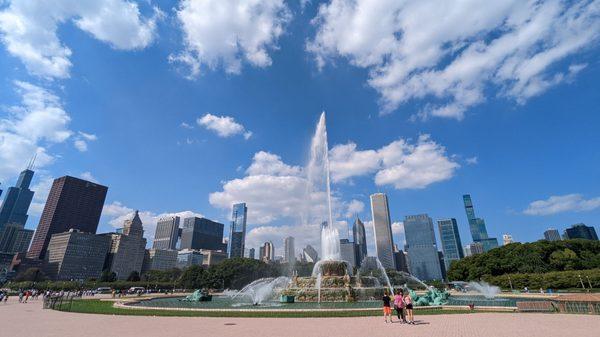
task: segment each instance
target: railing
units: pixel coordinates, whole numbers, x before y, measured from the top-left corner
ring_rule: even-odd
[[[61,311],[71,311],[73,299],[74,299],[75,295],[66,294],[64,295],[53,295],[45,296],[43,302],[43,309],[49,309]]]

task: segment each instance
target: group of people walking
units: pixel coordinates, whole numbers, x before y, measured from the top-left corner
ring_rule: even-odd
[[[392,303],[393,305],[398,319],[402,323],[415,324],[414,320],[413,309],[413,302],[409,292],[405,292],[401,289],[397,289],[392,298],[389,291],[385,290],[382,300],[383,300],[383,310],[385,322],[388,323],[388,317],[391,324],[393,322],[392,317]]]

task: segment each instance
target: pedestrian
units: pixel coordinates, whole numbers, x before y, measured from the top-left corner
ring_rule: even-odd
[[[30,290],[26,290],[28,291],[25,291],[25,296],[24,303],[28,303],[27,302],[29,298],[31,293]]]
[[[0,291],[0,304],[2,302],[4,295],[4,293]]]
[[[23,302],[24,292],[21,290],[19,290],[19,303],[22,303]]]
[[[388,323],[388,316],[391,324],[392,322],[392,315],[391,317],[392,312],[390,302],[391,304],[391,298],[389,294],[388,290],[385,290],[382,298],[383,304],[383,310],[385,322]]]
[[[397,314],[397,318],[402,321],[400,322],[402,323],[407,323],[404,310],[405,304],[404,305],[403,293],[403,289],[398,289],[400,290],[396,290],[396,294],[394,297],[394,306]]]
[[[415,324],[414,320],[413,311],[413,305],[412,298],[409,292],[406,292],[404,296],[404,300],[406,312],[408,320],[408,324]]]
[[[4,302],[6,305],[9,297],[9,294],[7,291],[4,297]]]

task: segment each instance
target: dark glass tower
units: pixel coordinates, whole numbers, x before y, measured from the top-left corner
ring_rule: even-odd
[[[240,257],[244,257],[245,238],[246,228],[247,212],[247,208],[245,203],[239,203],[233,205],[232,214],[232,219],[230,229],[228,246],[227,251],[229,258]]]
[[[444,257],[444,261],[446,269],[449,269],[451,261],[458,260],[462,259],[464,256],[456,219],[452,218],[446,219],[438,220],[438,226],[442,247]]]
[[[3,203],[0,209],[0,232],[1,234],[6,224],[16,224],[23,228],[27,221],[28,216],[27,213],[33,197],[34,192],[29,189],[34,173],[29,167],[27,170],[22,171],[15,187],[10,187],[8,190]]]
[[[357,248],[356,251],[356,263],[359,267],[362,261],[367,255],[367,243],[366,239],[365,228],[363,222],[357,217],[353,225],[353,240]]]
[[[181,249],[190,249],[197,250],[201,249],[212,250],[224,250],[225,248],[223,242],[223,235],[224,225],[221,223],[215,222],[205,218],[192,217],[184,219],[184,222],[181,237]]]
[[[27,258],[38,259],[42,259],[45,257],[47,248],[51,237],[54,234],[66,232],[73,229],[88,233],[96,233],[103,206],[108,188],[92,182],[69,176],[65,176],[54,180],[30,248],[27,254]]]
[[[473,241],[477,243],[481,243],[483,247],[485,252],[486,252],[494,248],[498,247],[498,242],[496,238],[490,238],[488,235],[485,222],[483,218],[476,218],[473,205],[470,194],[465,194],[467,195],[463,195],[463,200],[471,234]]]

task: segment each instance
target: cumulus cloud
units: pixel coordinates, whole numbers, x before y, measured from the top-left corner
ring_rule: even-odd
[[[11,106],[6,109],[7,113],[6,117],[0,119],[0,171],[0,179],[5,179],[23,170],[32,155],[37,154],[36,167],[41,168],[49,164],[54,160],[54,156],[48,153],[47,148],[53,144],[64,142],[74,134],[68,127],[71,119],[69,115],[64,109],[59,98],[51,92],[45,89],[26,82],[15,81],[14,86],[21,99],[20,105]]]
[[[75,148],[81,152],[86,152],[88,149],[88,142],[95,141],[97,140],[97,136],[93,134],[90,134],[79,131],[77,135],[78,136],[75,136],[74,144]]]
[[[277,48],[277,40],[283,34],[285,25],[291,18],[291,13],[283,0],[233,0],[229,1],[213,0],[196,1],[188,0],[181,0],[176,11],[177,17],[184,35],[184,49],[181,53],[170,55],[169,60],[173,62],[183,63],[189,67],[189,78],[198,77],[203,66],[212,69],[223,67],[226,72],[236,74],[240,73],[244,62],[257,67],[265,67],[270,66],[272,62],[269,51]]]
[[[244,139],[249,139],[252,135],[251,131],[246,130],[244,126],[236,122],[234,118],[229,116],[218,116],[208,113],[201,117],[197,119],[197,124],[204,127],[209,130],[216,132],[218,136],[225,138],[240,134],[243,135]]]
[[[99,183],[98,179],[97,179],[93,176],[91,172],[87,171],[80,174],[80,178],[81,178],[88,181],[96,183]]]
[[[189,211],[157,213],[146,210],[140,210],[139,215],[144,227],[144,235],[148,240],[148,245],[151,245],[154,238],[157,223],[159,219],[167,217],[178,216],[181,218],[180,227],[183,223],[183,219],[190,217],[203,217],[203,215],[193,211]],[[125,220],[129,220],[133,217],[135,210],[125,205],[118,201],[113,201],[112,203],[104,205],[102,216],[106,219],[111,226],[115,228],[121,228]]]
[[[395,141],[377,150],[357,150],[356,144],[352,143],[334,146],[330,151],[330,164],[333,181],[338,182],[354,177],[375,173],[375,185],[391,185],[398,189],[422,189],[433,183],[451,179],[460,165],[451,158],[447,156],[445,148],[431,139],[429,135],[420,135],[415,145],[404,139]]]
[[[561,63],[588,47],[596,45],[600,36],[600,0],[570,2],[566,1],[511,0],[488,3],[484,6],[478,0],[458,1],[333,0],[319,6],[318,15],[312,20],[317,30],[315,37],[307,42],[306,48],[314,55],[319,67],[338,57],[348,60],[352,65],[370,70],[368,84],[378,91],[381,97],[382,113],[391,112],[410,100],[426,100],[430,102],[417,114],[424,119],[433,116],[461,119],[467,109],[485,101],[489,87],[497,89],[499,94],[521,103],[534,96],[539,95],[553,86],[570,79],[586,66],[582,63],[573,63],[563,67]]]
[[[600,197],[586,199],[580,194],[567,194],[569,195],[556,196],[552,196],[545,200],[539,200],[531,202],[527,208],[523,212],[524,214],[537,216],[550,215],[569,211],[576,212],[590,211],[595,209],[600,208]]]
[[[12,0],[0,13],[0,36],[10,54],[20,59],[30,73],[47,78],[68,78],[71,65],[70,57],[73,51],[60,40],[57,32],[60,25],[66,22],[71,22],[80,29],[88,33],[95,38],[108,44],[115,49],[125,50],[138,49],[148,46],[154,40],[156,20],[163,15],[159,10],[155,9],[155,14],[150,18],[145,18],[141,15],[137,3],[124,0],[96,0],[92,1],[70,0],[39,1],[35,0]]]
[[[364,202],[354,199],[348,203],[346,217],[348,218],[352,218],[356,215],[363,212],[365,206]]]

